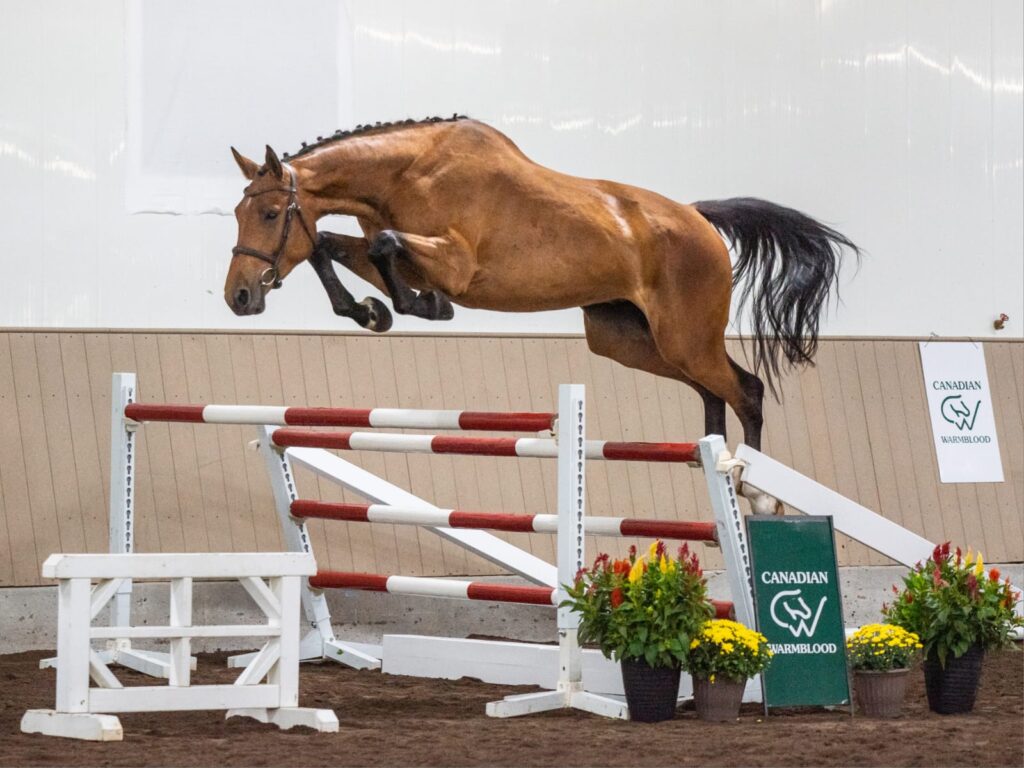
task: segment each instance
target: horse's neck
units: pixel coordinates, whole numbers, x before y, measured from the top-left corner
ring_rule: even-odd
[[[412,148],[404,147],[402,142],[386,141],[384,136],[340,141],[294,162],[303,178],[301,185],[304,191],[314,198],[318,216],[340,214],[375,219],[381,214],[379,209],[388,198],[402,173],[416,159]]]

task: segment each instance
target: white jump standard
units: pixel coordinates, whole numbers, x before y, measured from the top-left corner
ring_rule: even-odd
[[[52,555],[43,563],[42,576],[58,580],[58,611],[56,703],[53,710],[28,710],[20,723],[23,732],[99,741],[122,740],[124,731],[114,713],[195,710],[227,710],[227,717],[246,716],[287,729],[299,725],[329,732],[338,731],[338,720],[331,710],[298,708],[299,618],[301,580],[316,571],[313,557],[294,553],[210,554],[158,554]],[[92,645],[92,640],[168,638],[170,645],[167,686],[124,687]],[[118,593],[124,579],[168,579],[170,583],[169,625],[92,627],[92,621]],[[267,618],[266,624],[194,626],[192,599],[193,578],[236,579]],[[189,648],[192,638],[223,638],[228,637],[263,637],[265,643],[232,685],[191,685],[192,660]]]

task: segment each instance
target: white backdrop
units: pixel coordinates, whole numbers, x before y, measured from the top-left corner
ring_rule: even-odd
[[[146,3],[0,0],[0,265],[0,326],[355,330],[331,314],[311,270],[301,269],[258,318],[234,318],[220,296],[236,227],[231,212],[244,185],[228,154],[229,143],[256,157],[268,141],[280,151],[294,151],[301,141],[353,123],[459,112],[492,122],[538,161],[567,172],[643,185],[682,201],[750,194],[797,207],[839,228],[867,249],[863,267],[844,273],[843,306],[824,325],[827,334],[994,336],[991,320],[1002,311],[1012,318],[1004,335],[1021,336],[1024,318],[1024,14],[1020,0],[567,0],[449,0],[373,2],[152,0]],[[526,333],[580,331],[579,311],[538,315],[505,315],[457,310],[456,321],[443,325],[399,318],[396,329]],[[354,232],[339,219],[321,227]],[[346,275],[355,293],[368,290]]]

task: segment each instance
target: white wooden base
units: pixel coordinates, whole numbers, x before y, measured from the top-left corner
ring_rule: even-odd
[[[250,717],[261,722],[275,725],[282,729],[286,730],[297,726],[308,727],[320,732],[333,733],[339,731],[339,720],[332,710],[295,707],[283,707],[275,709],[256,708],[252,709],[232,709],[227,711],[226,718],[237,717]]]
[[[514,717],[567,708],[577,709],[605,717],[620,719],[629,719],[628,707],[623,700],[599,695],[580,690],[559,690],[511,696],[499,701],[486,704],[486,714],[491,717]]]
[[[53,710],[39,709],[26,711],[21,721],[21,732],[26,733],[37,733],[45,735],[94,741],[121,741],[123,737],[123,730],[119,719],[112,715],[88,713],[60,713]]]
[[[117,647],[98,652],[99,657],[108,665],[115,664],[155,678],[168,679],[170,672],[170,656],[167,652],[149,651],[129,647]],[[56,657],[50,657],[39,662],[39,669],[56,668]],[[190,659],[190,669],[194,672],[197,668],[197,659],[193,655]]]
[[[299,658],[300,662],[310,662],[327,660],[334,661],[355,669],[381,669],[382,646],[357,642],[341,641],[334,639],[326,640],[315,630],[311,630],[300,640]],[[230,656],[226,662],[229,668],[246,667],[255,656],[255,652]]]

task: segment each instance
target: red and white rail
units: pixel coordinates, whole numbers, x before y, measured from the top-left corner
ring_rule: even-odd
[[[552,430],[557,414],[536,412],[481,412],[475,411],[380,408],[366,409],[318,407],[314,408],[255,405],[188,405],[131,403],[124,408],[124,416],[136,422],[173,422],[219,424],[336,427],[364,427],[402,429],[452,429],[494,431],[539,432]]]
[[[557,533],[557,514],[516,514],[390,506],[384,504],[338,503],[309,500],[297,500],[291,503],[291,514],[296,518],[337,520],[351,522],[372,522],[405,525],[495,530],[514,532]],[[715,523],[608,517],[587,517],[585,523],[586,534],[604,536],[629,536],[696,541],[718,542]]]
[[[402,453],[448,454],[512,457],[556,458],[558,454],[558,443],[550,438],[497,438],[357,432],[327,432],[310,430],[282,428],[272,431],[273,444],[279,448],[298,447]],[[617,442],[613,441],[587,440],[585,444],[586,458],[590,460],[615,460],[699,464],[699,451],[696,443]]]
[[[558,602],[558,589],[545,587],[499,584],[438,578],[372,574],[355,572],[321,571],[309,579],[309,585],[315,589],[341,588],[368,591],[375,591],[401,595],[556,606]],[[731,618],[734,614],[733,602],[726,601],[710,601],[716,618]]]

